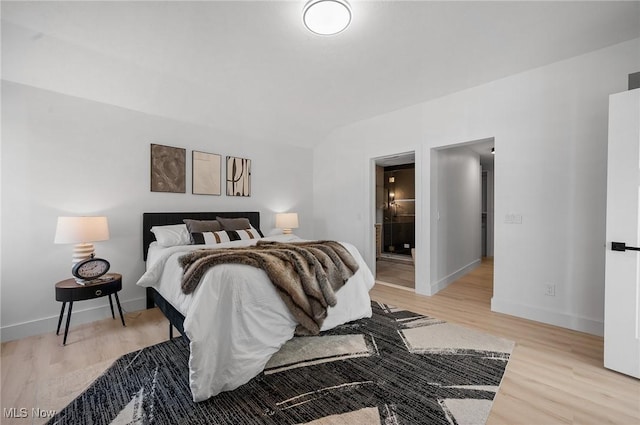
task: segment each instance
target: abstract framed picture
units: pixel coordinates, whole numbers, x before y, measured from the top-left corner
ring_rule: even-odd
[[[227,164],[226,178],[227,196],[241,196],[246,197],[250,196],[251,161],[250,159],[227,156],[226,160]]]
[[[186,193],[186,149],[155,144],[151,144],[151,192],[161,192]]]
[[[192,193],[206,195],[221,195],[221,157],[220,155],[196,151],[192,151]]]

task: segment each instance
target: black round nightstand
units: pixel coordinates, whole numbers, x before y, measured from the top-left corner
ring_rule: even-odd
[[[122,289],[122,275],[114,273],[109,273],[84,285],[78,284],[73,278],[64,280],[56,283],[55,287],[56,301],[63,302],[55,335],[59,334],[61,324],[65,309],[66,303],[69,302],[63,345],[66,345],[66,343],[72,310],[73,302],[97,298],[108,295],[113,319],[115,319],[112,297],[112,293],[115,297],[123,326],[126,326],[123,315],[117,292]]]

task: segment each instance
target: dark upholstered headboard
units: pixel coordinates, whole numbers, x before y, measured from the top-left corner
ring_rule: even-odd
[[[143,213],[143,258],[146,262],[148,249],[150,243],[156,240],[154,235],[150,230],[153,226],[157,226],[179,224],[183,224],[183,219],[208,220],[214,220],[218,217],[231,218],[247,217],[254,228],[260,229],[260,212],[154,212],[152,213]]]

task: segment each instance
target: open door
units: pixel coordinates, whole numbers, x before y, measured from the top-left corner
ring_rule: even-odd
[[[611,95],[609,107],[609,129],[607,197],[605,303],[604,344],[604,366],[622,373],[640,378],[640,181],[640,88],[631,91]]]

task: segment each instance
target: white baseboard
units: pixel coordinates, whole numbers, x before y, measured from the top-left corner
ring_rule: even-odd
[[[55,333],[59,317],[58,315],[12,325],[4,326],[0,329],[0,341],[4,342],[42,334],[50,332]],[[111,311],[108,303],[103,306],[86,309],[81,309],[82,304],[78,303],[74,303],[77,309],[73,308],[70,326],[70,331],[76,325],[87,323],[111,317]],[[146,309],[146,298],[132,299],[134,300],[121,301],[121,306],[124,313]],[[61,335],[63,334],[66,318],[66,311],[60,331]],[[119,320],[117,308],[114,301],[114,311],[117,319]]]
[[[430,295],[434,295],[438,292],[445,288],[450,284],[472,271],[481,264],[481,259],[477,259],[441,279],[436,282],[431,284],[431,291]]]
[[[532,306],[520,304],[505,300],[501,300],[493,297],[491,301],[491,310],[495,312],[502,313],[518,317],[578,331],[600,336],[604,336],[604,322],[596,320]]]

